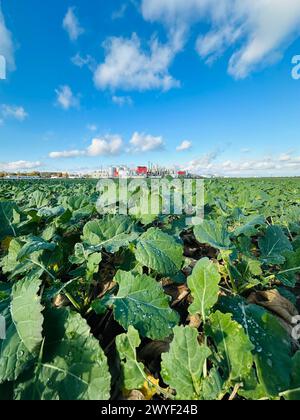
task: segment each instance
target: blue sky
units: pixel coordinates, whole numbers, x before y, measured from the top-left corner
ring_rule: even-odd
[[[0,81],[0,170],[21,170],[28,169],[81,171],[119,163],[131,165],[145,164],[149,161],[167,166],[173,165],[203,174],[250,175],[300,175],[300,117],[299,105],[300,81],[292,77],[292,58],[300,54],[300,1],[225,0],[221,5],[215,0],[95,0],[87,2],[82,0],[54,0],[42,3],[38,0],[2,0],[0,8],[0,54],[7,60],[7,79]]]

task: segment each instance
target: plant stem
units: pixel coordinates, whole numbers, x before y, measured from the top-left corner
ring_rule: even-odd
[[[294,268],[282,271],[277,274],[284,274],[296,271],[300,271],[300,267],[295,267],[297,268]]]
[[[229,401],[230,401],[234,400],[238,392],[242,385],[241,383],[237,384],[236,384],[231,395],[230,394]]]
[[[66,292],[64,292],[65,295],[73,305],[79,312],[81,312],[81,308],[80,306],[72,296],[70,293]]]

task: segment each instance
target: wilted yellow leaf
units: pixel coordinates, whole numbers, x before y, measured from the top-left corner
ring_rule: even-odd
[[[147,375],[148,381],[145,381],[142,389],[141,390],[145,398],[145,400],[151,400],[156,393],[157,393],[157,388],[155,387],[159,386],[159,379],[155,379],[152,375]]]
[[[9,249],[10,243],[12,239],[12,237],[6,237],[5,239],[1,241],[1,248],[5,251],[7,251]]]
[[[59,271],[59,267],[58,264],[54,264],[52,268],[54,272],[58,272]]]

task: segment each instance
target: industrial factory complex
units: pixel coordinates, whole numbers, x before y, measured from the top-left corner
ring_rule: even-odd
[[[100,179],[121,178],[161,178],[169,176],[174,178],[185,177],[189,177],[192,175],[187,171],[183,170],[179,170],[175,168],[170,169],[149,163],[148,166],[139,166],[132,168],[125,165],[102,167],[98,170],[90,171],[87,170],[83,171],[79,171],[49,172],[41,171],[10,173],[0,173],[0,178],[9,179],[15,179],[32,178],[30,179],[48,178],[52,179],[63,178],[77,179],[84,178]]]
[[[159,178],[167,176],[171,176],[175,178],[188,175],[187,171],[178,170],[174,169],[169,169],[156,165],[148,164],[148,166],[138,166],[135,168],[130,168],[127,166],[113,166],[93,172],[91,175],[94,178],[138,178],[142,177],[147,178],[151,178],[155,177]]]

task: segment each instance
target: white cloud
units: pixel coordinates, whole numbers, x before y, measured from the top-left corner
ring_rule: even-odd
[[[133,101],[131,97],[129,96],[118,96],[114,95],[112,98],[113,103],[121,107],[127,105],[133,105]]]
[[[292,161],[293,158],[292,157],[290,153],[284,153],[279,156],[279,161],[282,162],[288,162]]]
[[[188,141],[189,140],[185,140],[176,148],[176,152],[177,150],[178,152],[190,150],[192,146],[192,142]]]
[[[97,66],[95,59],[90,55],[89,54],[84,57],[77,53],[76,55],[71,58],[72,63],[76,66],[80,68],[82,68],[85,66],[86,66],[93,72],[94,72]]]
[[[11,118],[15,119],[19,121],[24,121],[28,116],[28,114],[22,106],[14,106],[3,104],[1,108],[1,112],[3,119]]]
[[[123,141],[121,137],[117,135],[107,135],[101,138],[99,137],[93,139],[91,143],[87,148],[83,150],[79,150],[59,151],[49,153],[49,157],[52,159],[73,158],[83,156],[93,157],[102,156],[107,156],[118,155],[122,152],[123,146]]]
[[[85,153],[84,151],[76,150],[72,150],[68,151],[50,152],[49,157],[53,159],[68,158],[72,158],[81,156],[85,155]]]
[[[160,136],[156,137],[148,134],[135,132],[132,137],[130,141],[130,147],[131,145],[130,151],[137,152],[148,152],[158,150],[160,150],[164,148],[164,142],[162,137]]]
[[[114,37],[108,39],[104,45],[106,52],[105,61],[99,65],[94,75],[94,81],[97,87],[101,89],[109,88],[113,90],[117,89],[132,90],[136,89],[142,91],[153,89],[159,89],[166,91],[179,86],[179,82],[174,79],[169,73],[168,69],[172,62],[174,57],[174,50],[167,44],[163,45],[155,38],[152,39],[147,50],[143,50],[140,40],[135,33],[130,39]]]
[[[212,152],[190,162],[183,167],[191,172],[205,175],[214,174],[232,176],[264,176],[275,175],[279,176],[286,175],[295,175],[299,174],[300,168],[300,156],[292,156],[291,154],[287,153],[277,156],[267,156],[255,159],[244,159],[236,160],[232,159],[221,161],[220,156]]]
[[[124,152],[137,153],[149,152],[164,149],[164,142],[162,136],[157,136],[157,137],[147,134],[135,132],[129,142],[129,146],[125,148],[124,142],[121,136],[117,135],[108,135],[101,137],[97,137],[93,138],[90,145],[86,148],[81,150],[77,149],[73,150],[57,151],[49,153],[49,157],[53,159],[68,158],[73,158],[83,156],[91,157],[104,156],[117,156]]]
[[[87,155],[90,156],[98,156],[117,155],[121,153],[123,145],[123,141],[121,137],[117,135],[108,135],[103,138],[96,138],[92,140],[92,144],[87,148]]]
[[[63,23],[63,27],[66,31],[68,34],[71,41],[76,41],[79,37],[81,35],[84,33],[84,29],[80,26],[79,20],[75,14],[75,9],[74,7],[70,7],[67,12],[67,13],[64,18]]]
[[[14,48],[11,32],[7,29],[4,17],[1,8],[1,2],[0,4],[0,55],[4,56],[7,64],[7,68],[10,70],[14,70],[15,69]]]
[[[228,144],[221,147],[221,146],[216,147],[215,149],[203,155],[198,158],[191,161],[186,168],[186,169],[191,171],[192,172],[198,172],[204,169],[208,170],[212,168],[215,162],[219,159],[229,146],[229,144]]]
[[[151,21],[157,21],[162,23],[166,26],[169,36],[179,47],[184,45],[187,41],[191,25],[202,22],[210,25],[208,31],[200,33],[196,45],[199,55],[206,61],[211,62],[223,54],[226,49],[234,49],[229,61],[228,70],[231,75],[236,78],[245,78],[254,70],[273,63],[281,57],[288,45],[300,35],[300,0],[225,0],[221,2],[217,0],[142,0],[142,12],[145,19]]]
[[[58,106],[59,106],[65,110],[69,110],[71,108],[78,108],[80,104],[79,98],[73,94],[73,93],[70,87],[66,85],[64,85],[55,90],[57,97],[57,102]]]
[[[37,169],[41,167],[42,163],[38,161],[34,162],[33,162],[21,160],[19,161],[4,163],[0,163],[0,170],[3,171],[11,172],[15,171],[28,170]]]

